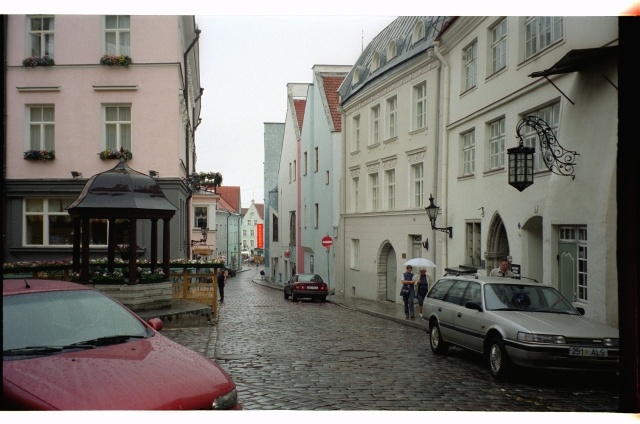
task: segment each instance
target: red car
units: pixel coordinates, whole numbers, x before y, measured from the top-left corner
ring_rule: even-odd
[[[3,410],[183,410],[240,409],[235,384],[226,372],[215,362],[166,338],[158,332],[163,326],[161,319],[153,318],[147,323],[117,301],[90,287],[69,282],[31,279],[3,280]]]
[[[329,293],[328,286],[325,282],[324,284],[322,277],[316,274],[296,274],[284,285],[284,299],[286,300],[291,296],[293,302],[300,298],[305,298],[318,299],[323,302],[325,301]]]

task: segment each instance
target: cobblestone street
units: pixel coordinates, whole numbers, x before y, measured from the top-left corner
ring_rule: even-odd
[[[284,301],[282,291],[254,283],[251,279],[260,271],[253,268],[227,280],[224,303],[221,307],[218,325],[163,330],[164,335],[217,361],[231,376],[237,384],[240,400],[246,410],[359,410],[581,412],[616,412],[618,405],[617,379],[613,375],[608,377],[565,373],[523,373],[522,379],[507,383],[493,380],[481,358],[453,347],[447,356],[434,356],[428,347],[428,336],[423,330],[373,316],[331,303]]]

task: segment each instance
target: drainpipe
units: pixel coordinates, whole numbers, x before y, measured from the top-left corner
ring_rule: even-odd
[[[436,198],[441,198],[442,218],[442,222],[441,227],[447,227],[448,203],[448,170],[449,140],[447,127],[449,120],[450,87],[449,78],[449,65],[439,51],[440,43],[439,39],[433,42],[434,49],[433,52],[441,64],[440,72],[444,74],[443,79],[442,120],[441,136],[443,150],[442,159],[442,184],[441,182],[442,192],[440,197],[436,194]],[[442,236],[443,244],[441,266],[443,270],[448,266],[448,237]],[[437,182],[434,180],[434,190],[437,193]]]

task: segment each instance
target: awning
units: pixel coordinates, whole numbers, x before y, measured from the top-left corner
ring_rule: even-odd
[[[545,70],[532,73],[528,77],[545,77],[549,75],[561,74],[581,71],[605,59],[607,59],[617,54],[618,50],[618,46],[605,47],[586,49],[576,49],[569,52],[559,61],[550,68]]]

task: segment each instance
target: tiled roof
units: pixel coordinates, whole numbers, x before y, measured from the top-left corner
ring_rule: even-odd
[[[234,213],[236,212],[230,204],[228,203],[221,197],[218,201],[218,210],[221,211],[226,212],[230,212]]]
[[[227,202],[235,213],[239,213],[241,209],[241,203],[240,186],[219,186],[216,190],[217,194],[219,194],[223,200]]]
[[[335,132],[341,132],[341,114],[338,109],[339,105],[339,98],[338,89],[344,80],[346,75],[342,76],[323,76],[323,85],[329,108]]]
[[[254,205],[262,221],[263,220],[264,222],[264,204],[260,204],[254,203]]]
[[[298,125],[300,132],[302,129],[303,121],[304,117],[304,113],[306,104],[306,99],[294,99],[294,106],[296,114]]]

